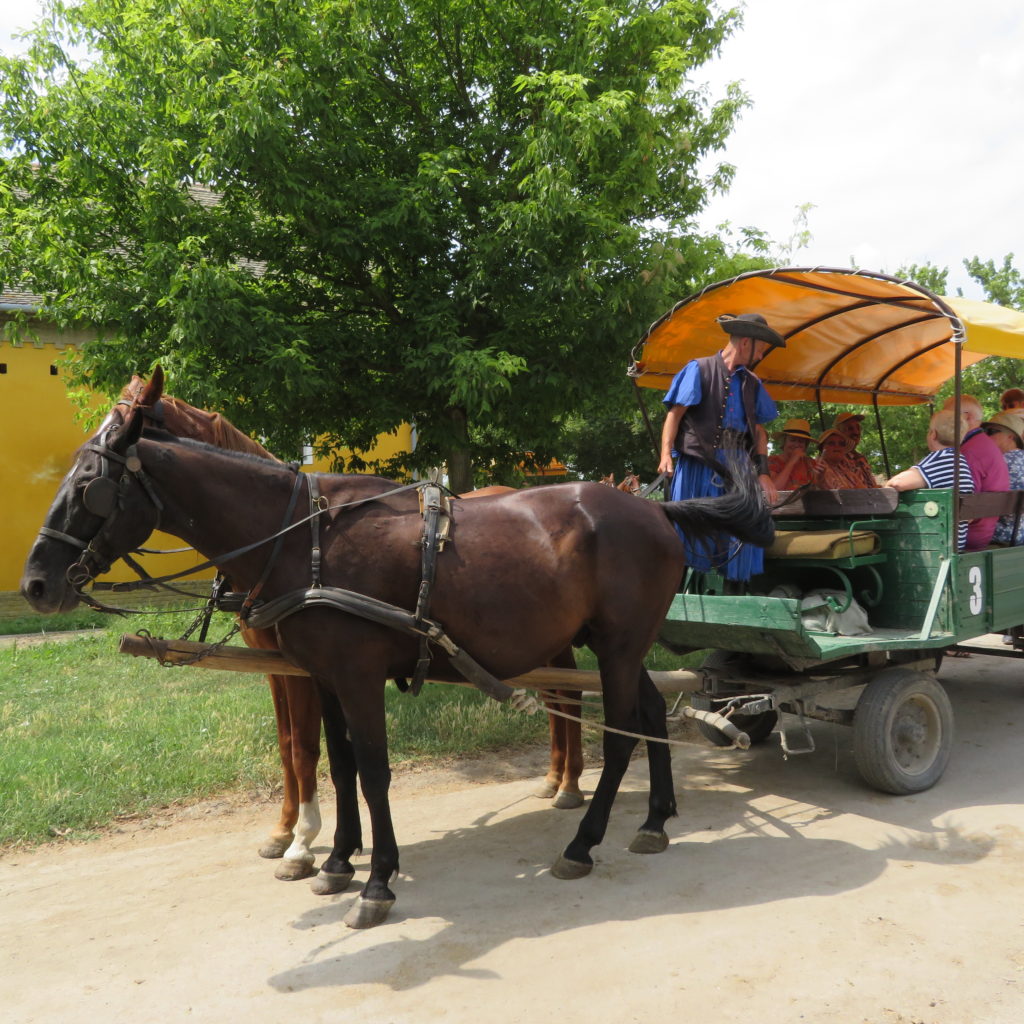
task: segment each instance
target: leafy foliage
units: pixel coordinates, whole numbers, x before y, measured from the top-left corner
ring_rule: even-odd
[[[79,376],[100,389],[117,390],[130,374],[162,361],[176,395],[221,410],[284,455],[313,435],[361,449],[406,419],[416,423],[420,448],[405,469],[443,461],[467,478],[470,452],[480,465],[510,466],[524,449],[553,454],[565,417],[622,372],[623,343],[697,281],[715,260],[714,246],[686,232],[710,191],[726,188],[733,169],[721,164],[702,177],[700,161],[722,146],[745,99],[736,87],[715,103],[689,80],[737,23],[737,14],[698,0],[523,0],[313,0],[297,5],[227,0],[56,0],[27,57],[1,60],[0,147],[12,153],[0,171],[0,205],[9,229],[0,245],[0,278],[43,294],[45,315],[61,324],[90,323],[102,329],[102,341],[86,347]]]

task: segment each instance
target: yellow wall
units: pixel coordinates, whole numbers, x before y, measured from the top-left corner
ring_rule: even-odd
[[[71,467],[73,455],[89,435],[76,420],[76,411],[67,396],[67,386],[63,374],[50,372],[62,350],[80,339],[59,335],[51,328],[38,324],[34,327],[41,340],[17,345],[0,341],[0,364],[6,365],[6,373],[0,373],[0,433],[3,457],[0,461],[0,514],[3,525],[3,542],[0,546],[0,591],[15,591],[19,586],[24,562],[63,477]],[[203,559],[191,553],[165,556],[146,556],[139,561],[151,575],[165,575],[202,563]],[[155,532],[146,546],[159,549],[181,548],[180,540]],[[133,571],[119,562],[105,579],[118,581],[137,578]]]
[[[400,453],[410,451],[413,443],[413,433],[410,424],[402,424],[395,433],[379,435],[376,445],[365,451],[359,449],[358,453],[362,459],[368,462],[388,459]],[[311,465],[303,465],[302,470],[309,472],[330,472],[336,457],[332,454],[327,457],[314,459]],[[338,455],[342,457],[340,464],[344,465],[352,450],[344,447],[336,450]]]
[[[0,433],[3,454],[0,460],[0,512],[3,529],[0,551],[0,591],[17,591],[25,559],[63,477],[72,465],[73,455],[88,435],[75,418],[76,412],[68,398],[65,377],[58,371],[56,375],[50,372],[62,350],[86,339],[60,333],[46,324],[33,324],[38,340],[18,345],[0,340],[0,362],[7,371],[0,373]],[[149,555],[138,559],[152,576],[166,575],[201,563],[203,559],[194,553],[171,555]],[[394,435],[383,435],[368,457],[386,457],[409,448],[412,440],[410,427],[403,427]],[[157,532],[146,543],[147,548],[172,549],[182,546],[179,539]],[[135,573],[119,562],[104,580],[135,580]],[[324,471],[330,460],[319,460],[306,471]],[[209,571],[189,579],[200,580],[212,576]]]

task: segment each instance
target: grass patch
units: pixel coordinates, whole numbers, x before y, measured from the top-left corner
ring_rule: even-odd
[[[126,657],[116,652],[120,634],[146,628],[155,635],[178,636],[192,620],[192,614],[166,613],[103,621],[109,629],[66,641],[0,650],[0,845],[41,842],[56,836],[82,837],[120,816],[229,791],[270,791],[281,782],[273,709],[262,675],[162,667],[152,659]],[[453,756],[532,745],[538,748],[538,773],[543,769],[547,734],[546,715],[522,716],[468,688],[429,684],[416,699],[388,685],[386,707],[392,761]],[[680,659],[656,648],[648,662],[651,668],[679,667]],[[210,639],[218,638],[231,627],[229,616],[217,616]],[[592,653],[578,652],[579,667],[597,667]]]
[[[107,614],[85,608],[66,613],[60,613],[50,616],[27,612],[23,615],[0,619],[0,636],[31,634],[44,634],[72,630],[110,627],[111,617]]]

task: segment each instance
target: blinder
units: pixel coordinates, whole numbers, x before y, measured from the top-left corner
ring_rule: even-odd
[[[89,512],[102,518],[108,518],[117,507],[120,490],[118,484],[112,478],[104,476],[93,479],[85,488],[82,499],[85,507]]]
[[[91,539],[87,540],[44,526],[40,530],[40,535],[69,544],[82,552],[81,557],[67,569],[67,577],[73,588],[81,594],[85,585],[109,569],[111,560],[104,552],[107,540],[114,532],[117,513],[122,508],[123,496],[129,480],[133,479],[139,483],[157,511],[157,526],[163,506],[142,468],[142,463],[134,445],[123,456],[111,447],[108,430],[100,440],[88,442],[84,447],[100,456],[100,474],[88,482],[81,493],[82,508],[104,521]],[[111,463],[120,463],[122,468],[110,475]]]

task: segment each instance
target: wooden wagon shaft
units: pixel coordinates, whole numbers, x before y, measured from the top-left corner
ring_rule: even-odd
[[[119,651],[130,655],[154,658],[166,663],[209,669],[283,675],[306,676],[305,672],[286,660],[279,652],[231,646],[213,647],[208,644],[182,640],[157,638],[135,634],[126,634],[121,637]],[[510,685],[528,689],[573,689],[601,693],[600,675],[597,671],[556,668],[541,668],[504,681]],[[704,687],[705,673],[700,670],[649,671],[658,690],[667,694],[699,691]]]

